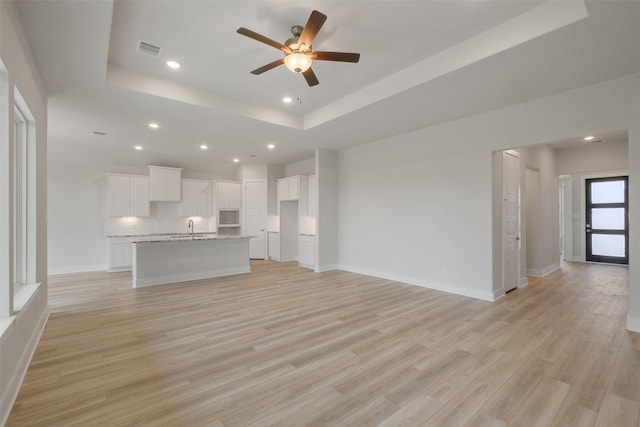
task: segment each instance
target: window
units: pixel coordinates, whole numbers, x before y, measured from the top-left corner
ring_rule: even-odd
[[[12,244],[13,248],[13,285],[15,286],[27,284],[27,189],[27,123],[24,115],[16,105],[14,111],[13,154],[13,186],[12,190],[13,196],[13,240]]]
[[[0,105],[0,158],[0,332],[8,319],[23,308],[38,286],[35,282],[35,262],[36,258],[35,243],[35,218],[35,121],[18,89],[14,87],[13,102],[5,102],[12,99],[7,80],[6,71],[0,65]]]

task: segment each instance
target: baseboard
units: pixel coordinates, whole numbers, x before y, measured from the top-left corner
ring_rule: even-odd
[[[36,329],[29,340],[23,355],[20,359],[22,363],[14,372],[12,377],[8,384],[6,395],[2,397],[0,417],[0,425],[4,426],[9,416],[17,397],[29,367],[31,361],[43,333],[49,317],[49,310],[45,309],[40,318]],[[19,322],[18,318],[15,322]]]
[[[627,324],[626,329],[632,332],[636,332],[640,333],[640,317],[636,317],[629,314],[627,320]]]
[[[464,296],[491,302],[495,301],[494,291],[480,291],[472,289],[449,285],[431,281],[393,274],[359,267],[350,265],[340,265],[340,270],[376,277],[426,288]]]
[[[560,263],[558,262],[541,269],[531,269],[527,268],[526,274],[529,276],[538,277],[543,277],[559,269],[560,267]]]
[[[505,296],[506,294],[504,291],[504,287],[494,291],[493,294],[493,301],[496,301],[501,298]]]
[[[168,284],[191,281],[239,274],[250,273],[250,266],[240,267],[222,269],[218,269],[210,271],[191,273],[177,274],[177,275],[146,278],[142,279],[133,279],[133,287],[137,288],[149,286]]]
[[[107,264],[102,264],[100,265],[88,265],[78,266],[62,267],[48,268],[48,275],[55,275],[66,274],[79,273],[99,271],[107,271]]]
[[[328,264],[326,265],[319,265],[315,270],[315,272],[319,272],[318,273],[336,270],[341,269],[337,264]]]
[[[527,276],[520,278],[519,282],[518,287],[522,287],[528,285],[528,280]]]

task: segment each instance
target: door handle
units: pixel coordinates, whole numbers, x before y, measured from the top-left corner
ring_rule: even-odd
[[[514,239],[517,241],[521,240],[520,239],[520,237],[518,236]]]

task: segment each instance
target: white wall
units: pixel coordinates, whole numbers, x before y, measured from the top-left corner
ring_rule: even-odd
[[[277,199],[277,179],[285,177],[285,167],[281,165],[273,165],[269,164],[268,167],[268,175],[267,188],[268,198],[267,202],[268,208],[268,215],[272,217],[276,216],[278,212]]]
[[[636,191],[640,188],[640,99],[629,116],[635,123],[629,127],[629,187],[637,189],[629,192],[629,206],[630,212],[636,212],[636,214],[630,215],[629,222],[629,239],[630,245],[629,249],[630,275],[629,305],[628,314],[627,328],[633,331],[640,332],[640,217],[637,213],[640,209],[640,191]]]
[[[249,163],[241,165],[238,171],[238,180],[242,182],[249,180],[259,180],[268,178],[268,165],[265,163]]]
[[[342,151],[340,155],[340,189],[339,244],[341,268],[366,273],[485,299],[492,299],[495,282],[492,266],[499,266],[494,245],[500,238],[492,224],[492,151],[545,143],[613,129],[626,129],[639,120],[630,113],[639,109],[636,105],[640,97],[640,74],[635,74],[506,108],[388,138]],[[640,267],[640,257],[635,264]]]
[[[523,273],[541,277],[559,268],[560,254],[559,229],[559,185],[556,172],[555,157],[555,151],[545,144],[540,146],[520,148],[522,173],[521,177],[522,189],[522,198],[529,203],[525,203],[522,214],[524,255],[522,259]],[[526,170],[536,171],[537,183],[530,183],[535,186],[533,190],[537,193],[534,197],[535,201],[530,198]],[[526,225],[531,223],[529,215],[535,215],[535,230],[527,230]],[[534,231],[534,235],[529,235],[528,231]],[[536,206],[528,205],[535,202]],[[526,278],[521,277],[521,283]]]
[[[47,226],[46,222],[47,180],[47,166],[46,162],[47,150],[47,116],[45,95],[14,3],[7,1],[0,1],[0,58],[7,72],[8,93],[2,93],[3,98],[0,102],[5,106],[0,109],[13,117],[12,101],[14,97],[14,85],[22,95],[35,121],[36,127],[35,155],[36,161],[35,170],[31,172],[29,178],[35,180],[35,248],[33,252],[35,265],[35,280],[40,286],[23,308],[10,319],[1,319],[3,323],[10,320],[10,326],[0,335],[0,425],[4,425],[6,419],[11,409],[48,316],[47,299]],[[8,145],[11,128],[0,129],[0,142]],[[4,205],[6,199],[11,200],[11,190],[3,187],[0,191]],[[0,234],[4,239],[8,235],[7,230],[1,230]],[[11,171],[1,170],[1,174],[9,175]],[[9,182],[1,178],[0,182]]]
[[[49,186],[48,209],[48,269],[50,274],[85,271],[102,270],[106,269],[105,209],[106,199],[105,172],[92,166],[62,164],[50,162],[48,170]]]
[[[316,172],[316,165],[315,158],[314,157],[285,165],[285,176],[306,175],[314,175]]]
[[[572,253],[565,255],[573,261],[585,261],[585,178],[624,175],[628,173],[629,161],[629,144],[626,140],[618,142],[604,143],[556,150],[556,169],[558,174],[567,175],[571,183],[571,211],[566,215],[571,217],[571,222],[564,227],[571,229],[572,247]]]
[[[315,243],[315,248],[318,272],[337,268],[339,260],[339,207],[338,197],[339,193],[339,162],[338,151],[322,149],[316,149],[315,161],[318,180],[318,215],[316,221],[317,233]]]
[[[560,175],[611,170],[628,169],[628,141],[618,141],[618,142],[591,144],[585,144],[579,147],[565,148],[556,150],[556,172]]]

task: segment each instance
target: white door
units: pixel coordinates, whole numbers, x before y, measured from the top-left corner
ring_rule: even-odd
[[[250,259],[265,259],[266,253],[266,234],[265,230],[266,226],[267,202],[267,186],[265,181],[245,181],[245,214],[246,234],[254,237],[250,239]]]
[[[519,153],[511,150],[503,152],[503,268],[503,287],[505,292],[518,287],[520,256],[520,164]]]

